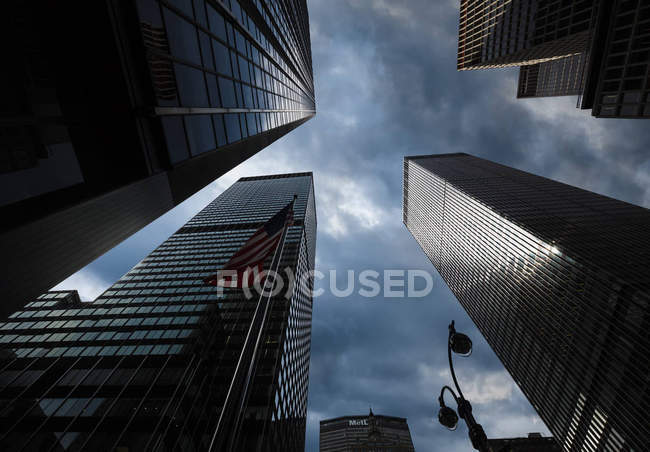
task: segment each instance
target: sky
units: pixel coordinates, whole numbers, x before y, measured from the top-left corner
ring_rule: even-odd
[[[460,384],[489,437],[526,436],[528,432],[550,433],[401,222],[402,172],[403,155],[465,152],[641,206],[650,207],[650,128],[644,120],[596,119],[588,111],[576,109],[576,97],[516,100],[517,69],[456,72],[458,0],[308,0],[318,115],[225,175],[56,287],[80,290],[83,299],[92,300],[240,177],[300,171],[314,171],[318,225],[316,265],[321,272],[338,271],[338,287],[345,287],[347,270],[421,269],[432,273],[435,287],[428,296],[414,299],[350,296],[342,299],[332,296],[327,277],[315,285],[326,292],[314,300],[306,452],[318,451],[318,421],[337,416],[366,414],[370,405],[375,413],[407,418],[416,450],[426,451],[470,451],[466,427],[450,432],[437,423],[438,397],[441,386],[451,384],[446,355],[447,324],[455,319],[457,329],[469,335],[474,343],[473,356],[454,360]]]

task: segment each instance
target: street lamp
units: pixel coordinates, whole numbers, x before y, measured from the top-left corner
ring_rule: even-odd
[[[470,440],[474,449],[480,452],[489,452],[486,435],[481,425],[476,422],[472,414],[472,408],[470,403],[465,399],[459,386],[455,373],[452,360],[452,351],[462,356],[469,356],[472,351],[472,343],[470,338],[466,335],[461,333],[457,333],[454,326],[454,320],[449,326],[448,351],[448,357],[451,373],[455,387],[458,393],[458,396],[452,388],[446,385],[442,387],[439,398],[440,408],[438,415],[438,420],[442,425],[451,430],[456,430],[459,416],[464,419],[468,427]],[[449,391],[452,395],[457,405],[458,411],[458,416],[452,408],[445,405],[444,398],[444,394],[445,390]]]

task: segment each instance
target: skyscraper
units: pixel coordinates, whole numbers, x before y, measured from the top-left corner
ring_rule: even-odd
[[[650,5],[642,0],[619,1],[597,0],[566,1],[560,0],[514,0],[502,2],[486,2],[475,0],[461,0],[457,69],[462,70],[520,66],[517,97],[531,97],[580,95],[579,106],[584,109],[591,108],[594,116],[605,117],[650,118],[650,75],[648,70],[650,59]]]
[[[650,442],[650,432],[645,414],[650,407],[650,364],[647,358],[650,347],[650,241],[650,212],[646,209],[465,154],[444,154],[440,155],[404,157],[403,221],[419,244],[564,450],[577,451],[616,450],[644,450]]]
[[[8,61],[0,76],[0,236],[6,272],[0,283],[0,317],[19,309],[26,300],[40,295],[209,183],[312,117],[315,107],[308,16],[306,0],[182,0],[171,2],[157,0],[37,3],[10,0],[2,4],[3,48]]]
[[[311,172],[242,178],[211,203],[95,300],[82,303],[75,291],[49,292],[38,297],[0,325],[0,450],[207,450],[211,443],[217,451],[224,435],[215,436],[225,401],[231,399],[235,369],[239,367],[244,342],[259,334],[259,346],[252,360],[242,363],[255,369],[242,407],[228,414],[243,417],[235,450],[300,451],[304,449],[311,328],[312,282],[310,271],[314,268],[316,229],[315,199]],[[205,284],[204,279],[223,266],[254,232],[295,197],[293,221],[277,248],[276,257],[267,257],[265,267],[294,275],[293,283],[285,276],[285,285],[268,297],[248,296],[245,289],[221,288]],[[270,310],[262,329],[251,328],[258,308],[268,305]]]
[[[367,416],[345,416],[320,421],[320,427],[319,448],[320,452],[345,452],[349,451],[362,452],[410,452],[415,451],[406,418],[380,415],[375,415],[371,410]]]

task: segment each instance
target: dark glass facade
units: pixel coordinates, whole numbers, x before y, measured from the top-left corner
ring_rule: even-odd
[[[459,46],[457,69],[462,70],[515,66],[539,63],[569,56],[585,51],[588,43],[588,32],[592,11],[596,2],[592,0],[573,2],[558,0],[519,0],[486,2],[479,0],[460,0]]]
[[[46,291],[212,181],[315,115],[315,107],[308,14],[305,0],[140,0],[133,2],[104,1],[62,5],[11,0],[2,4],[2,30],[10,64],[0,74],[0,193],[0,243],[10,272],[0,283],[0,315],[6,315]],[[41,278],[30,278],[37,270]]]
[[[208,450],[259,296],[246,297],[245,290],[204,285],[203,279],[221,267],[260,226],[297,196],[294,206],[294,223],[287,231],[278,266],[292,271],[296,279],[270,298],[270,311],[263,332],[237,450],[280,451],[300,451],[304,449],[311,328],[312,280],[309,271],[314,269],[316,221],[312,173],[241,178],[94,301],[81,303],[75,291],[47,292],[31,302],[0,325],[0,450]]]
[[[517,98],[577,95],[582,93],[584,83],[583,74],[583,70],[586,56],[583,54],[578,54],[538,64],[521,66],[519,76]]]
[[[414,448],[406,419],[392,416],[375,415],[371,410],[367,416],[347,416],[324,420],[320,421],[320,427],[319,448],[320,452],[414,452]]]
[[[607,117],[650,118],[650,4],[642,0],[611,2],[611,9],[604,14],[600,26],[606,36],[601,42],[602,49],[600,76],[594,83],[594,92],[589,99],[594,103],[588,105],[596,116]]]
[[[486,2],[475,0],[461,0],[458,57],[457,69],[461,70],[515,66],[521,66],[517,97],[536,97],[562,95],[580,95],[578,106],[584,109],[591,109],[595,117],[650,118],[650,7],[645,0],[616,1],[604,0],[567,1],[563,0],[521,0]]]
[[[650,364],[647,358],[650,347],[650,275],[648,271],[650,255],[650,214],[649,210],[465,154],[447,154],[404,158],[403,221],[559,443],[568,451],[644,450],[650,442],[650,432],[644,415],[650,407]]]

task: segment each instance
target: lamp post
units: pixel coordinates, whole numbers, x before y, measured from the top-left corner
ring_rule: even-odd
[[[458,415],[464,419],[468,427],[470,440],[474,449],[480,452],[489,452],[486,435],[481,425],[476,422],[472,414],[472,408],[470,403],[464,397],[458,383],[455,373],[452,360],[452,351],[462,356],[469,356],[472,351],[472,343],[470,338],[466,335],[461,333],[457,333],[454,326],[454,321],[449,325],[448,352],[448,357],[450,369],[454,384],[458,394],[458,396],[451,387],[445,385],[441,390],[439,398],[440,408],[438,415],[439,422],[444,426],[451,430],[455,430],[458,423]],[[457,405],[458,414],[450,407],[446,406],[444,400],[444,394],[445,390],[449,391],[452,395]]]

